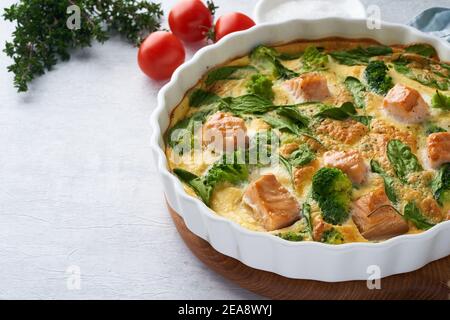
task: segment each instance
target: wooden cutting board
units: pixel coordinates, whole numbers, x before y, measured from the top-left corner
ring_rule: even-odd
[[[170,213],[178,231],[186,244],[190,249],[202,262],[221,275],[242,287],[263,296],[274,299],[443,299],[450,299],[450,256],[433,262],[422,268],[413,272],[391,276],[381,280],[381,290],[369,290],[365,281],[352,281],[332,283],[308,280],[300,280],[287,278],[273,273],[254,269],[245,265],[237,260],[217,252],[210,244],[188,230],[182,218],[168,206]]]

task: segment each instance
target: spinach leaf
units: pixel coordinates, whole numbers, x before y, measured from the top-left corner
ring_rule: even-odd
[[[357,47],[357,48],[345,51],[335,51],[329,53],[338,63],[351,66],[356,65],[364,65],[368,64],[371,57],[383,55],[388,55],[392,53],[392,48],[385,46],[372,46],[367,48]]]
[[[299,74],[287,68],[280,62],[279,58],[279,53],[275,49],[262,46],[258,46],[251,52],[250,57],[251,62],[261,70],[263,71],[267,70],[271,70],[271,74],[277,78],[286,79],[290,79],[298,76]]]
[[[431,189],[433,193],[434,197],[439,204],[442,205],[447,202],[450,202],[450,163],[445,163],[447,164],[442,165],[438,172],[434,178],[431,183]]]
[[[438,108],[446,111],[450,111],[450,96],[447,96],[440,92],[436,90],[436,92],[433,96],[432,99],[431,104],[433,108]]]
[[[317,47],[313,46],[308,46],[305,50],[305,51],[302,57],[302,66],[301,71],[303,72],[307,72],[325,70],[328,62],[328,56],[325,54],[319,51]]]
[[[168,145],[173,148],[177,147],[182,148],[178,151],[182,152],[188,148],[193,148],[194,144],[194,132],[196,128],[196,124],[200,124],[204,122],[207,116],[215,111],[214,107],[210,109],[201,111],[196,113],[191,116],[184,119],[180,121],[167,131],[167,135],[166,136]]]
[[[284,117],[288,118],[300,124],[305,127],[308,127],[309,123],[309,118],[304,115],[300,112],[296,106],[280,106],[276,111],[277,114]]]
[[[270,101],[272,101],[274,97],[274,93],[272,88],[273,84],[273,83],[269,78],[262,74],[254,74],[246,84],[247,92],[250,94],[254,94],[266,99]]]
[[[288,159],[289,163],[294,167],[299,167],[307,164],[314,160],[316,156],[315,155],[314,151],[311,150],[307,144],[302,144],[299,148],[291,153]]]
[[[236,184],[247,179],[249,173],[247,165],[242,157],[245,156],[239,151],[235,151],[231,156],[231,161],[228,160],[229,155],[224,155],[221,160],[220,160],[213,165],[203,177],[199,177],[192,173],[180,168],[175,168],[173,171],[181,180],[192,188],[205,204],[209,207],[212,193],[217,184],[224,182],[229,182],[233,184]]]
[[[395,204],[398,202],[395,189],[394,186],[395,182],[393,178],[386,173],[382,168],[378,161],[372,159],[370,162],[371,170],[372,172],[377,173],[381,176],[384,182],[384,186],[385,192],[390,201]]]
[[[433,133],[446,132],[448,131],[443,128],[431,123],[427,123],[426,125],[425,123],[425,131],[426,135],[429,135]]]
[[[239,116],[245,114],[263,114],[272,110],[276,108],[272,103],[272,102],[260,96],[253,94],[242,95],[244,96],[235,97],[231,97],[223,98],[219,106],[219,110],[227,111]]]
[[[351,116],[352,119],[359,122],[368,127],[370,127],[371,120],[374,118],[372,116],[358,115],[354,115],[356,116]]]
[[[365,106],[365,96],[366,90],[365,86],[356,78],[350,76],[345,79],[344,83],[346,87],[351,93],[354,99],[357,108],[364,108]]]
[[[226,66],[217,68],[213,70],[208,73],[205,82],[206,85],[209,86],[220,80],[224,80],[241,79],[243,75],[239,76],[237,75],[238,71],[256,72],[256,68],[252,66],[246,65],[248,66]]]
[[[341,121],[350,118],[363,124],[369,127],[371,121],[373,117],[369,116],[362,115],[358,115],[353,103],[349,102],[345,102],[339,107],[331,107],[324,105],[322,107],[322,111],[318,112],[314,117],[326,118],[330,118],[335,120],[339,120]]]
[[[416,202],[409,202],[404,206],[404,211],[403,218],[408,221],[412,222],[417,228],[422,230],[426,230],[436,225],[430,222],[429,222],[427,218],[423,216],[423,215],[420,210],[415,203]]]
[[[405,144],[399,140],[394,140],[389,141],[387,145],[387,156],[390,162],[393,167],[395,172],[398,177],[403,183],[407,183],[407,177],[410,173],[417,172],[423,170],[417,158],[411,151],[410,147]]]
[[[280,117],[269,115],[263,115],[261,118],[266,122],[273,128],[275,128],[281,131],[286,131],[297,135],[301,135],[305,132],[303,125],[296,122],[289,118],[284,117]]]
[[[438,55],[437,54],[435,48],[428,44],[413,44],[415,45],[411,45],[405,48],[405,52],[410,53],[412,53],[427,57],[430,57]]]
[[[315,117],[329,118],[337,120],[344,120],[357,113],[355,108],[353,104],[350,102],[346,102],[341,105],[341,107],[329,107],[325,106],[324,110],[321,111],[316,114],[315,113]]]
[[[304,217],[306,222],[307,230],[312,240],[313,236],[313,228],[311,216],[311,207],[309,203],[305,202],[302,207],[302,211],[301,213],[303,217]]]
[[[394,68],[398,73],[402,74],[410,79],[418,82],[423,85],[437,89],[442,90],[448,90],[450,83],[450,78],[447,76],[439,72],[432,72],[429,70],[432,66],[431,64],[425,65],[418,71],[410,67],[410,61],[403,57],[401,57],[393,62]],[[439,63],[438,65],[442,67]]]
[[[387,74],[388,68],[383,61],[370,61],[364,72],[364,76],[367,83],[369,89],[373,92],[380,95],[386,95],[389,90],[394,85],[391,77]]]
[[[194,174],[187,171],[176,167],[173,171],[179,178],[182,181],[191,187],[195,192],[202,200],[206,204],[209,206],[210,200],[211,195],[213,190],[213,187],[205,183],[204,179],[200,178]]]
[[[211,104],[220,100],[220,97],[214,93],[201,89],[195,89],[191,94],[189,97],[189,106],[192,107],[199,107],[205,105]]]
[[[289,175],[291,179],[292,184],[294,184],[293,173],[292,167],[288,159],[281,155],[279,155],[278,158],[281,163],[285,168]]]
[[[278,58],[281,60],[294,60],[299,58],[302,57],[303,53],[304,52],[298,52],[296,53],[279,53]]]

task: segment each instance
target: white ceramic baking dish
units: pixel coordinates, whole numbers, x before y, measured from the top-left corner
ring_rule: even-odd
[[[281,23],[259,25],[249,30],[229,35],[216,44],[205,47],[198,51],[192,59],[176,70],[170,82],[161,89],[158,96],[158,105],[151,118],[152,134],[151,143],[157,167],[168,203],[174,210],[182,216],[189,230],[207,241],[218,251],[226,255],[237,259],[251,267],[276,273],[290,278],[319,280],[330,282],[367,279],[374,269],[372,265],[379,267],[381,277],[407,272],[417,269],[432,261],[450,255],[450,221],[443,222],[427,231],[417,235],[402,235],[380,243],[353,243],[335,246],[316,242],[289,242],[266,233],[250,231],[233,222],[219,216],[212,211],[202,202],[186,193],[181,183],[168,169],[164,148],[163,135],[168,126],[171,112],[185,94],[210,68],[234,58],[248,54],[258,44],[279,44],[301,39],[317,39],[334,36],[350,38],[371,38],[383,44],[406,44],[418,42],[428,43],[434,46],[442,60],[450,61],[450,45],[407,26],[381,22],[381,29],[368,30],[365,20],[348,20],[336,18],[328,18],[314,21],[294,20]]]

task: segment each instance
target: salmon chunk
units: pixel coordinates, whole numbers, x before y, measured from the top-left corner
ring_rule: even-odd
[[[328,151],[324,153],[323,158],[325,166],[338,168],[348,175],[348,176],[353,183],[358,184],[363,183],[366,177],[367,171],[367,167],[365,163],[363,158],[359,152],[351,150],[352,151]]]
[[[223,112],[217,112],[210,117],[203,126],[202,135],[203,133],[203,143],[206,145],[212,145],[215,150],[219,150],[233,151],[238,147],[245,148],[248,142],[247,131],[244,119],[242,119]]]
[[[343,121],[336,120],[330,119],[324,119],[317,128],[317,132],[328,135],[334,139],[347,144],[353,144],[360,140],[368,131],[368,128],[363,124],[352,119],[347,119]]]
[[[383,101],[383,108],[388,114],[400,122],[409,123],[419,123],[425,120],[429,115],[429,107],[417,90],[408,87],[401,84],[397,84],[391,89],[390,89]]]
[[[286,81],[284,85],[293,95],[297,99],[304,101],[322,101],[331,95],[330,94],[327,83],[327,79],[323,76],[319,74],[315,73],[308,73],[292,79]]]
[[[271,231],[288,226],[300,218],[300,206],[296,200],[285,187],[282,186],[273,174],[269,174],[267,175],[263,175],[257,180],[250,184],[244,194],[243,199],[244,203],[251,207],[258,221],[260,221],[266,230]]]
[[[428,135],[427,142],[428,159],[431,166],[436,169],[437,168],[444,163],[450,162],[450,132],[439,132]]]
[[[388,206],[390,203],[386,195],[383,187],[381,187],[372,192],[361,197],[353,203],[351,212],[353,221],[357,226],[362,236],[369,240],[384,240],[407,232],[409,229],[408,225],[402,217],[395,212],[393,208]]]

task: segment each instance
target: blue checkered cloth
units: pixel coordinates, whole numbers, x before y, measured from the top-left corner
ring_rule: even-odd
[[[450,42],[450,8],[446,8],[434,7],[426,10],[411,20],[408,24],[424,32],[430,33],[449,42]]]

